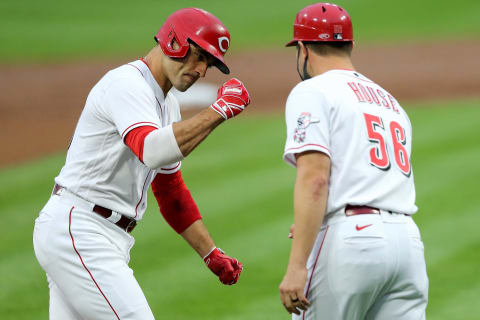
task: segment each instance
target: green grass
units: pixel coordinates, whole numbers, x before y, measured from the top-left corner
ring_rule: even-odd
[[[278,287],[286,267],[290,242],[286,237],[292,218],[292,194],[295,171],[281,161],[285,133],[282,115],[254,115],[241,117],[221,126],[196,150],[183,163],[183,175],[204,216],[204,220],[219,247],[243,262],[246,267],[238,285],[231,287],[221,285],[204,265],[202,261],[175,232],[170,229],[159,214],[154,198],[150,195],[148,212],[134,233],[136,244],[131,253],[131,265],[158,319],[289,319],[278,299]],[[480,295],[480,276],[478,272],[480,237],[478,230],[480,223],[478,190],[480,151],[478,146],[480,109],[478,100],[467,100],[441,106],[434,103],[424,108],[412,108],[419,105],[407,106],[414,129],[413,163],[417,189],[417,204],[420,209],[415,219],[420,227],[423,237],[430,281],[430,299],[427,316],[429,320],[476,319],[480,313],[480,306],[476,301]],[[0,170],[0,215],[3,227],[0,245],[0,273],[2,277],[2,289],[0,293],[0,312],[3,320],[46,319],[48,311],[48,293],[45,275],[37,263],[32,249],[32,233],[34,220],[49,195],[53,181],[64,160],[62,154],[18,167]]]
[[[75,1],[69,0],[19,1],[8,0],[0,2],[0,56],[2,63],[15,62],[53,62],[83,58],[105,58],[129,55],[136,56],[145,52],[153,45],[153,36],[168,15],[179,8],[193,6],[204,8],[219,17],[228,27],[232,35],[232,51],[262,47],[275,47],[280,50],[292,36],[292,26],[296,13],[313,1],[301,0],[296,1],[252,0],[237,1],[213,0],[187,1],[183,0],[171,1],[145,0],[141,2],[104,0],[93,0]],[[479,39],[480,25],[477,18],[480,11],[480,2],[473,0],[465,0],[454,4],[450,1],[444,0],[405,1],[399,2],[376,0],[350,1],[343,0],[337,2],[348,10],[354,23],[356,40],[362,43],[374,41],[395,43],[399,41],[412,40],[422,41],[433,39],[441,40],[450,39]]]

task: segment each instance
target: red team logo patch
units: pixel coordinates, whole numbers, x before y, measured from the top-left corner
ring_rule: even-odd
[[[312,118],[311,113],[307,112],[302,112],[298,118],[297,121],[297,126],[294,133],[294,141],[298,143],[302,143],[305,141],[306,135],[306,130],[308,126],[312,123],[316,123],[320,122],[320,120],[316,118]]]

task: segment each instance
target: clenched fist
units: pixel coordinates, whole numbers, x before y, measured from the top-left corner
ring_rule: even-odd
[[[237,115],[244,110],[244,108],[251,102],[249,94],[247,90],[241,81],[235,78],[233,78],[226,82],[219,88],[218,92],[217,99],[210,107],[215,111],[221,115],[225,119],[229,119]]]
[[[223,284],[230,285],[235,284],[238,280],[243,268],[242,264],[235,259],[225,255],[221,249],[215,248],[204,258],[205,263],[214,274],[218,276],[220,280]]]

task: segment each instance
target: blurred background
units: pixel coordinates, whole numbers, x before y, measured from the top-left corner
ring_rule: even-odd
[[[89,90],[109,70],[145,55],[154,45],[153,36],[170,13],[184,7],[200,7],[216,15],[229,29],[232,39],[226,61],[234,76],[244,81],[254,100],[242,115],[221,126],[183,162],[183,175],[218,246],[244,263],[245,268],[238,284],[232,287],[223,286],[181,238],[163,221],[154,198],[150,194],[148,213],[133,233],[136,243],[131,253],[131,266],[144,291],[157,319],[290,319],[279,300],[278,286],[286,269],[290,244],[287,234],[293,220],[292,197],[295,171],[281,161],[285,134],[283,112],[286,96],[299,80],[295,68],[295,49],[283,47],[291,39],[295,14],[312,1],[216,1],[121,1],[105,0],[63,1],[3,0],[0,4],[0,139],[2,147],[0,163],[0,275],[0,318],[5,319],[48,319],[48,290],[45,276],[34,255],[32,241],[34,219],[48,198],[56,176],[63,164],[66,150]],[[422,231],[430,283],[430,298],[427,314],[429,320],[479,319],[480,271],[480,168],[480,63],[480,2],[472,0],[458,1],[432,0],[395,2],[376,0],[336,1],[349,12],[354,24],[355,45],[353,59],[356,69],[389,90],[410,114],[414,136],[412,158],[417,190],[418,213],[414,218]],[[188,96],[179,96],[184,119],[212,102],[217,87],[229,78],[212,68]]]

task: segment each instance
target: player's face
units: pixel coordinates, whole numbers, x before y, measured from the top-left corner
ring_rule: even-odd
[[[190,43],[190,49],[185,58],[179,59],[173,59],[171,67],[170,80],[173,86],[178,90],[182,92],[187,90],[192,85],[201,77],[205,77],[208,68],[210,68],[214,63],[215,58],[198,46]]]

